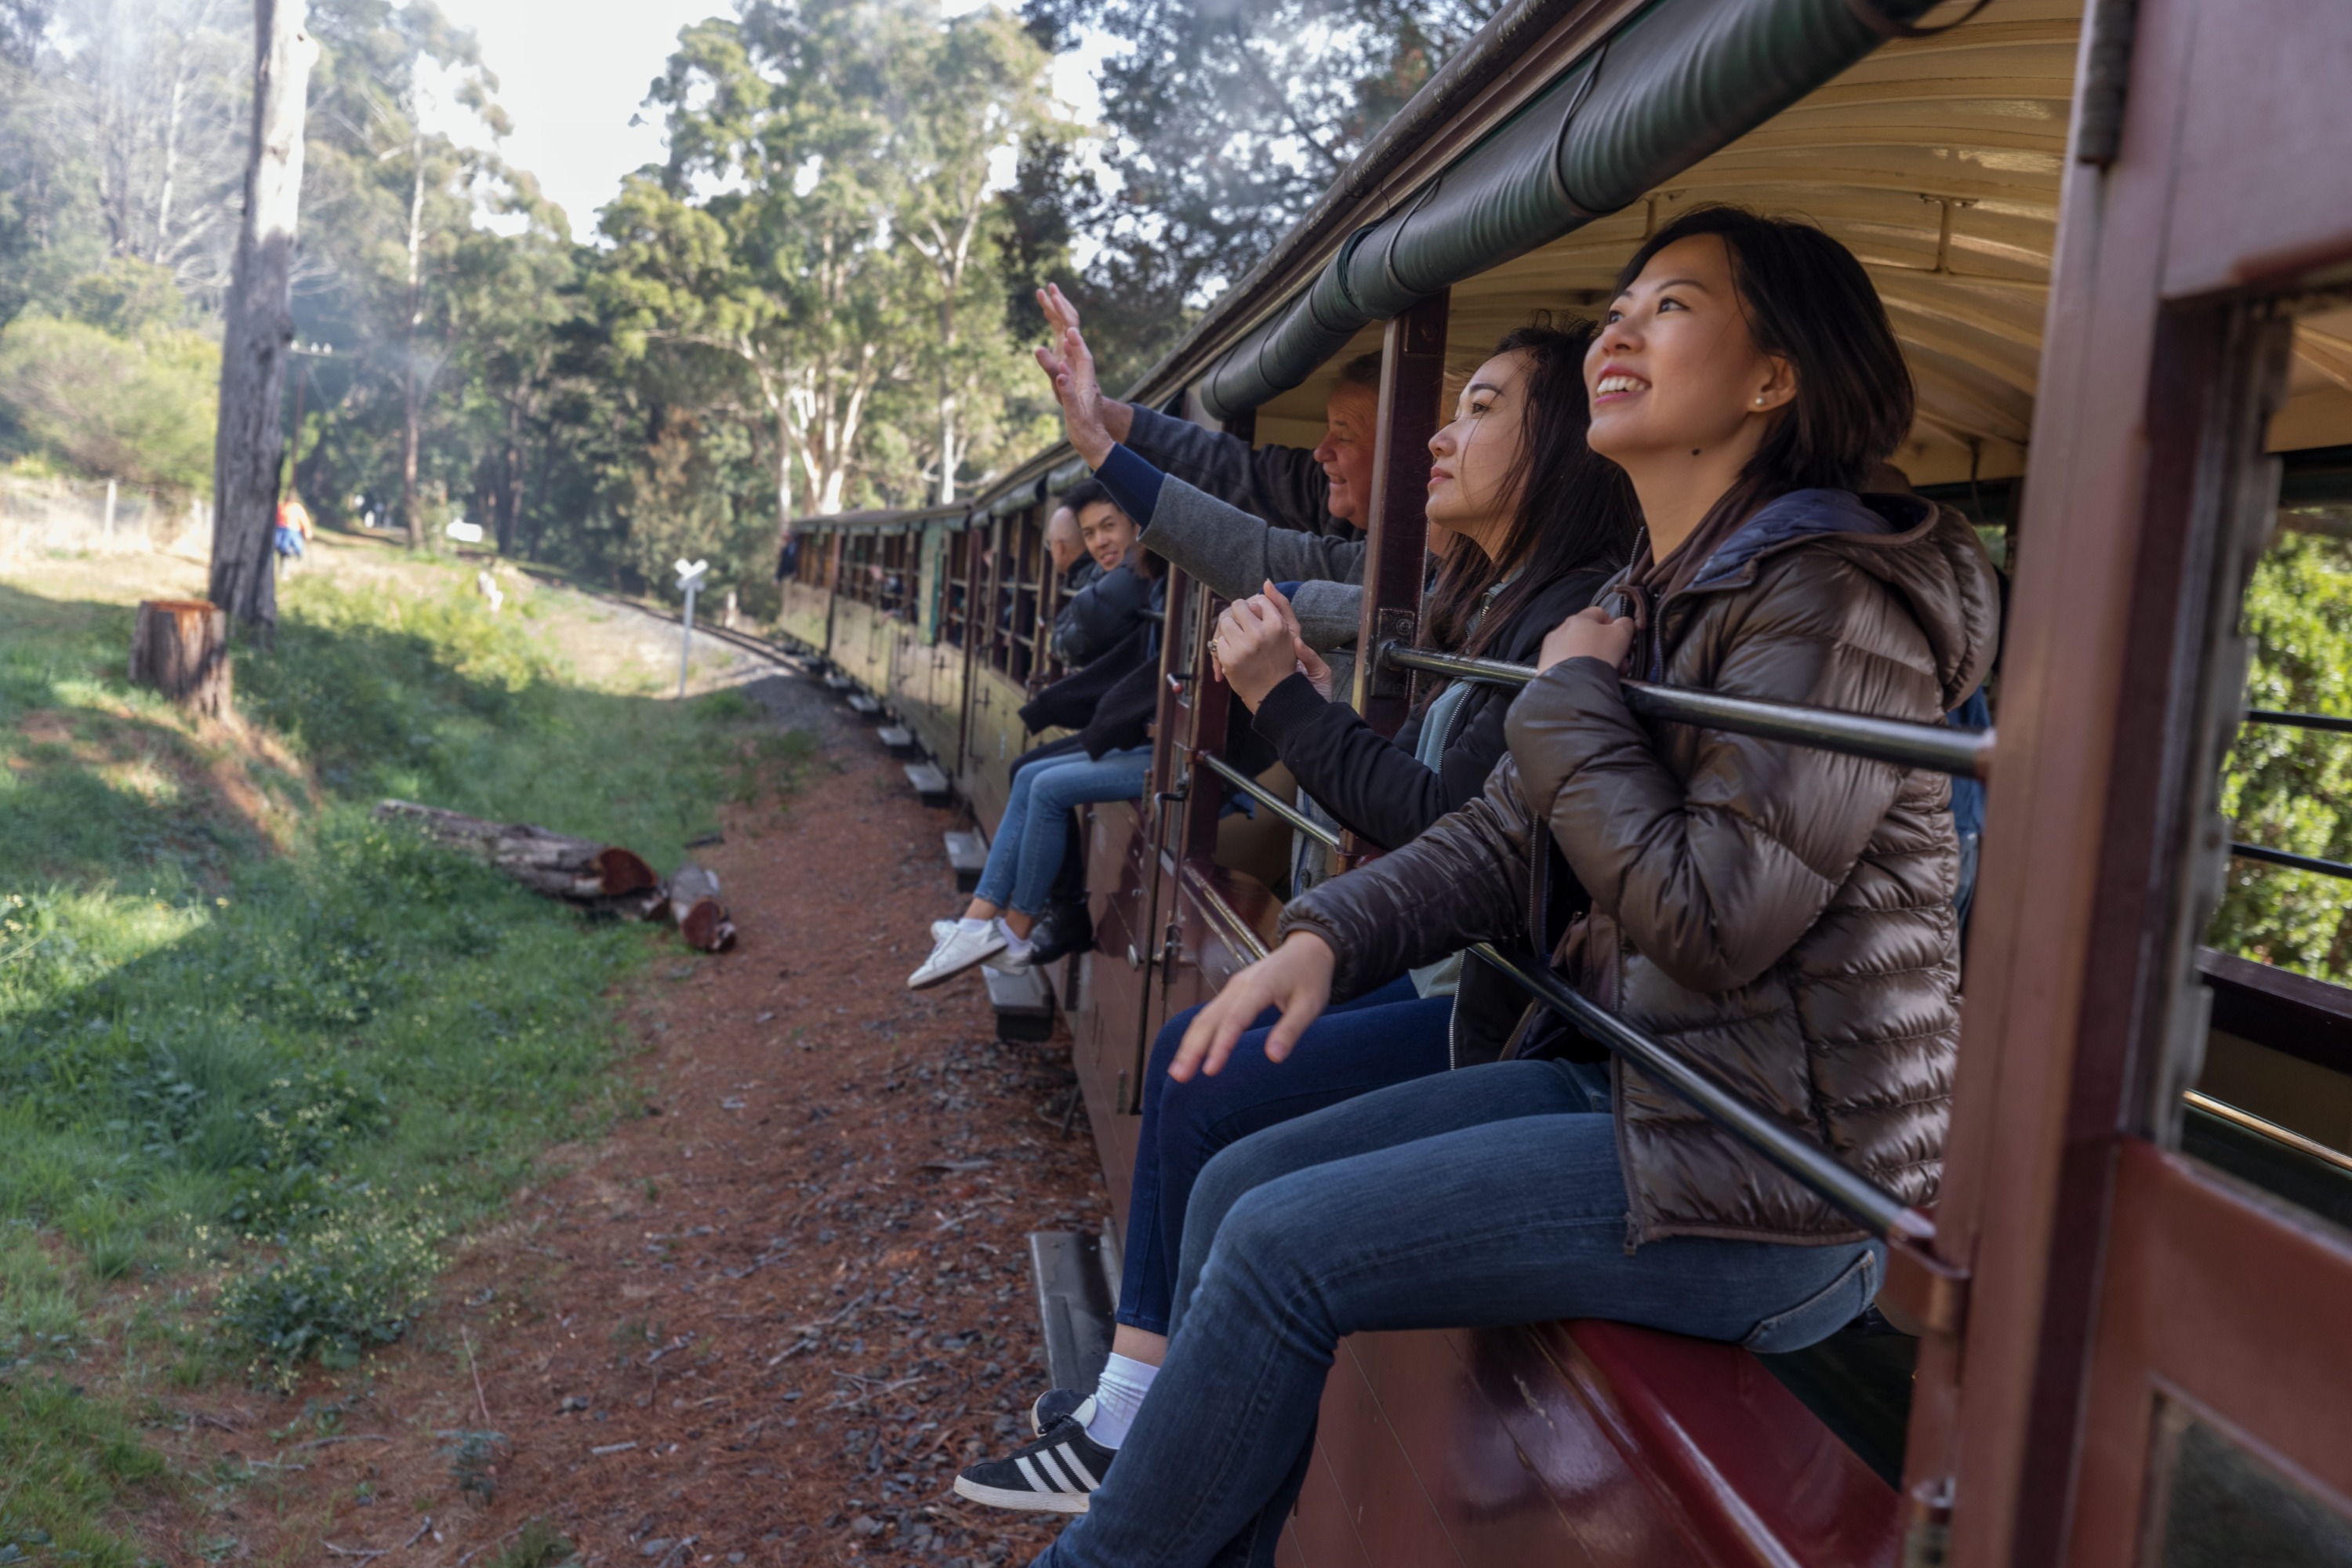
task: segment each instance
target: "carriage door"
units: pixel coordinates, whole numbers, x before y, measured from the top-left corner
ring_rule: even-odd
[[[1922,1360],[1908,1468],[1915,1562],[2148,1568],[2352,1563],[2352,1231],[2318,1187],[2270,1180],[2199,1140],[2216,1099],[2199,1092],[2215,1024],[2200,952],[2224,890],[2246,886],[2257,824],[2224,818],[2223,764],[2247,718],[2248,585],[2279,529],[2282,454],[2352,444],[2352,356],[2337,350],[2352,316],[2352,7],[2341,0],[2091,0],[2082,53],[2005,664],[1983,882],[1970,951],[1961,1077],[1938,1224],[1939,1247],[1974,1274],[1957,1352]],[[2338,916],[2352,883],[2327,883]]]

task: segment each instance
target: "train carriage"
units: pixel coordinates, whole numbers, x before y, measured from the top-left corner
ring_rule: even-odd
[[[2343,731],[2343,720],[2246,711],[2240,596],[2283,505],[2352,502],[2352,15],[2336,0],[1522,0],[1503,10],[1368,146],[1310,214],[1129,395],[1262,444],[1311,445],[1340,364],[1376,350],[1383,368],[1355,706],[1393,733],[1422,670],[1510,682],[1528,672],[1411,652],[1423,572],[1426,445],[1458,377],[1534,310],[1597,311],[1622,260],[1676,210],[1721,200],[1815,220],[1863,258],[1887,306],[1919,388],[1918,419],[1896,461],[1917,489],[1967,510],[2014,578],[1995,738],[1736,704],[1664,688],[1635,694],[1652,720],[1746,730],[1989,779],[1990,810],[1969,958],[1962,1066],[1942,1194],[1932,1215],[1905,1208],[1685,1072],[1692,1100],[1890,1241],[1889,1334],[1853,1331],[1790,1358],[1594,1321],[1349,1341],[1328,1384],[1316,1466],[1282,1555],[1290,1563],[2343,1563],[2352,1549],[2352,993],[2200,947],[2223,876],[2261,860],[2344,878],[2352,868],[2234,843],[2217,809],[2221,758],[2245,721]],[[1287,780],[1238,768],[1226,696],[1204,665],[1214,596],[1171,575],[1152,771],[1141,801],[1090,807],[1084,832],[1095,942],[1057,977],[1089,1121],[1123,1223],[1145,1049],[1160,1024],[1265,950],[1298,835],[1345,863],[1359,847],[1297,813]],[[1026,737],[1016,710],[1053,669],[1044,510],[1082,471],[1064,447],[1041,454],[964,508],[804,520],[782,630],[902,713],[990,830]],[[1673,1076],[1661,1049],[1498,953],[1591,1034]]]

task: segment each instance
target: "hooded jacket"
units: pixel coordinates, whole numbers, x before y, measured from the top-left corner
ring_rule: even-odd
[[[1570,984],[1910,1205],[1931,1204],[1937,1190],[1958,1033],[1958,852],[1944,775],[1713,729],[1639,719],[1625,706],[1616,670],[1582,658],[1549,668],[1516,699],[1506,723],[1510,751],[1479,798],[1402,848],[1307,893],[1286,910],[1281,929],[1315,931],[1337,953],[1336,998],[1476,941],[1545,951]],[[1633,652],[1634,669],[1676,686],[1931,723],[1974,689],[1991,664],[1998,623],[1996,576],[1972,529],[1958,513],[1916,498],[1807,489],[1777,499],[1725,542],[1685,588],[1657,605]],[[1853,1223],[1621,1060],[1613,1065],[1615,1128],[1629,1197],[1627,1245],[1680,1234],[1820,1245],[1858,1239]],[[1530,1006],[1509,1046],[1514,1055],[1594,1051]],[[1588,910],[1565,921],[1549,889],[1554,848],[1591,898]]]

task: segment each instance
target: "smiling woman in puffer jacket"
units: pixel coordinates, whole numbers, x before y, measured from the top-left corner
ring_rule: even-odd
[[[1635,254],[1587,361],[1591,447],[1628,471],[1649,533],[1614,595],[1556,627],[1506,727],[1510,748],[1482,795],[1408,845],[1294,901],[1276,952],[1234,978],[1188,1034],[1174,1073],[1214,1072],[1262,1008],[1283,1013],[1265,1048],[1276,1060],[1330,1001],[1479,940],[1546,952],[1585,992],[1910,1204],[1935,1198],[1958,1030],[1958,857],[1946,778],[1877,762],[1633,716],[1620,675],[1927,723],[1976,688],[1995,651],[1995,574],[1965,519],[1917,498],[1854,493],[1909,428],[1912,386],[1882,306],[1853,256],[1815,228],[1717,207],[1686,214]],[[1640,1076],[1530,1012],[1504,1060],[1374,1093],[1240,1141],[1207,1165],[1187,1216],[1169,1358],[1088,1510],[1039,1561],[1050,1564],[1268,1563],[1300,1481],[1333,1347],[1350,1332],[1603,1317],[1779,1352],[1811,1344],[1858,1314],[1875,1292],[1884,1254],[1847,1220]],[[1584,909],[1545,893],[1571,882],[1591,890]]]

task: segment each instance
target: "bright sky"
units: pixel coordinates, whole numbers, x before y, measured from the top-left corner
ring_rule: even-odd
[[[591,234],[596,210],[616,194],[623,175],[665,156],[659,123],[630,124],[682,27],[710,16],[732,14],[728,0],[450,0],[441,2],[451,22],[477,32],[484,61],[500,80],[499,98],[514,125],[503,149],[509,162],[538,175],[546,195],[564,209],[576,238]],[[1101,51],[1096,47],[1061,57],[1055,63],[1055,93],[1087,120],[1094,119],[1099,103],[1091,75]],[[946,0],[950,15],[972,9],[988,0]],[[479,141],[479,127],[446,126],[462,141]]]

